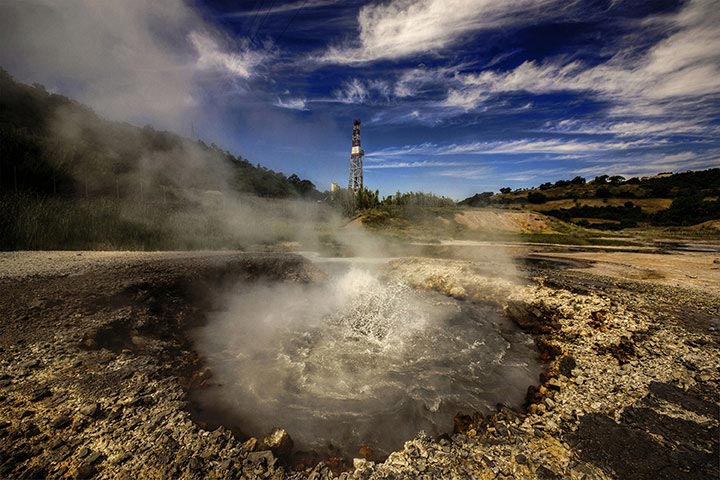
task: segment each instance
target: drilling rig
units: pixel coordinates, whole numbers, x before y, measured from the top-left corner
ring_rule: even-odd
[[[354,122],[352,140],[352,146],[350,160],[350,168],[348,189],[349,189],[356,193],[363,188],[363,160],[364,152],[361,147],[360,130],[360,120],[356,119]]]

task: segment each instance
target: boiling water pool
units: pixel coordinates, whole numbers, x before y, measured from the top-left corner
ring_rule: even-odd
[[[541,367],[532,339],[504,318],[496,308],[459,302],[439,294],[414,290],[403,284],[384,284],[370,271],[354,267],[334,275],[324,284],[303,285],[282,283],[242,287],[226,311],[214,318],[197,335],[197,347],[207,360],[218,385],[196,393],[200,419],[240,430],[249,435],[262,437],[274,427],[285,428],[295,441],[295,450],[332,451],[346,457],[357,456],[361,446],[370,446],[379,457],[393,451],[422,430],[431,435],[451,433],[456,412],[491,411],[497,403],[521,404],[528,385],[536,382]]]

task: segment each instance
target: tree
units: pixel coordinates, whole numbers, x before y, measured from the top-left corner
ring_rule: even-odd
[[[529,202],[535,204],[542,204],[546,202],[547,198],[545,195],[539,192],[530,192],[527,197]]]
[[[614,176],[612,176],[608,179],[611,184],[615,185],[620,184],[625,182],[625,177],[618,175]]]
[[[551,182],[547,182],[542,184],[538,187],[540,190],[547,190],[553,187],[553,185]]]
[[[612,195],[611,194],[610,190],[606,187],[601,187],[597,189],[595,193],[597,198],[602,198],[606,199],[610,197]]]
[[[610,177],[607,175],[602,175],[600,176],[596,176],[592,183],[597,184],[603,184],[607,183],[607,179]]]
[[[355,193],[355,206],[357,210],[369,209],[377,207],[379,204],[379,191],[377,190],[373,192],[365,188],[362,188]]]
[[[576,185],[583,185],[586,183],[586,179],[585,178],[580,176],[575,176],[570,182],[571,184]]]
[[[311,194],[315,189],[315,185],[311,181],[302,179],[296,174],[292,174],[287,180],[295,189],[302,197],[307,196]]]
[[[500,193],[504,194],[508,194],[512,192],[512,189],[509,187],[504,187],[499,189]]]

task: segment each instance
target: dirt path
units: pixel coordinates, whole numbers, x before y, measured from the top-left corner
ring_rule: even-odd
[[[542,253],[543,257],[574,260],[585,260],[590,262],[589,273],[627,280],[636,280],[673,287],[693,288],[720,297],[720,254],[700,252],[675,252],[664,254],[597,251],[598,252]]]

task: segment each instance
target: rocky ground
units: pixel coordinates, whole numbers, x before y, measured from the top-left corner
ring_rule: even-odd
[[[358,458],[347,468],[333,459],[317,464],[299,459],[286,432],[277,429],[265,439],[241,438],[222,428],[208,432],[191,419],[188,391],[212,382],[212,374],[194,352],[187,333],[205,321],[206,315],[221,306],[223,290],[262,277],[282,281],[312,281],[322,275],[306,260],[290,254],[211,253],[165,254],[19,252],[0,255],[0,478],[378,478],[719,478],[719,410],[717,394],[720,377],[720,296],[697,282],[679,286],[646,278],[627,278],[587,267],[594,263],[523,261],[519,272],[500,275],[485,262],[424,258],[397,259],[389,264],[385,275],[469,301],[499,303],[521,327],[533,332],[549,370],[528,390],[527,409],[519,411],[502,406],[490,417],[464,412],[455,418],[455,431],[436,439],[420,434],[381,464]],[[716,274],[711,257],[704,276]]]

